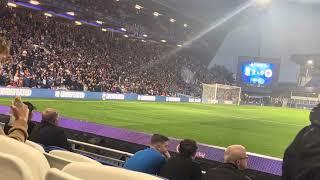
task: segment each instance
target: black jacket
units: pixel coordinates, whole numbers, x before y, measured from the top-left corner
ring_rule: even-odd
[[[31,121],[28,121],[28,130],[27,130],[29,137],[32,131],[35,126],[35,123]],[[12,126],[9,126],[8,123],[9,122],[5,123],[4,129],[3,129],[5,133],[5,134],[9,134],[8,133]]]
[[[67,138],[65,134],[63,129],[59,127],[54,125],[47,122],[42,122],[39,124],[35,126],[29,138],[31,141],[41,144],[45,146],[56,146],[70,151],[72,150],[70,145],[67,141]]]
[[[205,179],[206,180],[253,180],[251,177],[247,176],[244,172],[240,170],[234,165],[229,163],[225,163],[225,164],[219,166],[215,168],[210,169],[206,172]]]
[[[163,167],[160,172],[160,176],[164,177],[170,180],[201,180],[202,173],[199,164],[195,162],[190,158],[187,158],[179,155],[177,156],[169,159],[168,161]]]
[[[302,129],[297,135],[293,141],[288,147],[285,152],[283,160],[282,174],[282,180],[320,180],[320,128],[314,125],[310,125]]]

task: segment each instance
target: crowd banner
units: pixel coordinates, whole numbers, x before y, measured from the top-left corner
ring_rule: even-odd
[[[4,87],[0,87],[0,97],[12,97],[17,96],[35,98],[58,99],[75,99],[98,100],[116,100],[139,101],[162,102],[181,102],[200,103],[201,99],[197,98],[183,97],[176,97],[160,96],[140,95],[133,93],[122,94],[120,93],[93,92],[83,91],[78,91],[56,90],[49,89],[31,88],[18,88]]]
[[[156,101],[156,97],[154,96],[140,95],[138,95],[138,100],[141,101]]]
[[[55,97],[58,98],[64,98],[79,99],[84,99],[86,95],[87,94],[83,92],[69,91],[61,91],[57,90],[59,91],[55,91]]]
[[[125,99],[125,95],[123,94],[109,93],[102,93],[102,100],[123,100]]]
[[[166,101],[169,102],[180,102],[181,99],[178,97],[166,97]]]
[[[22,89],[18,88],[9,88],[1,87],[0,90],[0,95],[3,96],[16,96],[27,97],[31,97],[32,95],[32,90],[30,89],[20,88]]]

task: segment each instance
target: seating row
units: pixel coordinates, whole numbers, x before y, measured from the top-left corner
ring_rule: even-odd
[[[51,151],[47,154],[41,146],[28,140],[26,143],[22,143],[10,138],[4,136],[0,136],[0,168],[2,172],[0,175],[0,179],[21,180],[93,180],[97,179],[132,180],[160,180],[161,178],[146,174],[127,170],[117,167],[105,166],[94,160],[78,154],[66,151],[56,150]]]

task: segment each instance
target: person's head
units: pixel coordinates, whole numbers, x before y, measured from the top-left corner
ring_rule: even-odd
[[[57,125],[58,121],[58,113],[55,109],[47,108],[46,110],[42,112],[42,122],[47,122],[54,125]]]
[[[2,57],[3,58],[6,58],[8,56],[9,52],[10,44],[4,37],[0,37],[0,61]]]
[[[27,101],[26,101],[22,103],[26,104],[24,105],[28,105],[27,106],[29,110],[28,121],[32,121],[31,120],[33,116],[33,110],[36,110],[36,107],[31,103]]]
[[[320,104],[319,104],[311,110],[309,117],[309,119],[312,125],[320,126]]]
[[[154,134],[151,138],[151,147],[152,147],[161,153],[164,153],[168,151],[168,144],[169,138],[165,136],[158,134]]]
[[[227,163],[231,163],[235,165],[238,169],[243,170],[247,168],[247,163],[248,157],[246,153],[246,148],[241,145],[232,145],[228,147],[227,147],[224,153],[224,162]]]
[[[185,156],[183,157],[191,158],[195,157],[197,150],[198,149],[196,141],[188,139],[186,139],[180,142],[178,150],[180,155]]]

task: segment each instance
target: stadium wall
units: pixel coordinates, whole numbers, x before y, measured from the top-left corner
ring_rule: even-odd
[[[179,97],[157,96],[139,95],[134,93],[120,94],[115,93],[97,92],[70,91],[62,90],[41,89],[35,88],[18,88],[0,87],[0,96],[5,97],[10,97],[17,96],[35,98],[59,99],[76,99],[99,100],[117,100],[140,101],[164,102],[184,102],[197,103],[201,102],[201,99],[197,98],[183,97]]]

